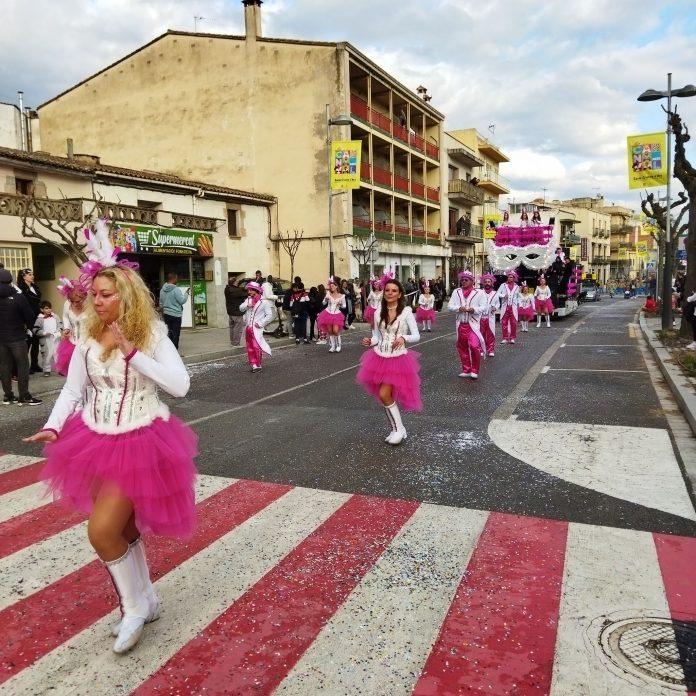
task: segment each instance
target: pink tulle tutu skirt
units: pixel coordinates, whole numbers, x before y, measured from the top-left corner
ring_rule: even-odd
[[[553,314],[554,310],[554,306],[551,298],[546,300],[535,300],[536,312],[539,313],[544,310],[549,314]]]
[[[423,409],[420,392],[420,353],[409,350],[404,354],[388,358],[379,355],[371,349],[364,352],[360,360],[360,365],[355,379],[365,390],[379,401],[379,388],[381,384],[392,384],[392,392],[395,400],[400,407],[407,411],[419,411]]]
[[[63,376],[67,375],[69,365],[75,346],[68,338],[61,338],[56,349],[55,358],[55,368],[58,373]]]
[[[535,310],[533,304],[528,307],[522,308],[523,307],[518,308],[518,316],[520,321],[533,321],[535,314]]]
[[[364,316],[364,320],[371,326],[372,326],[374,318],[376,312],[376,308],[369,306],[365,308]]]
[[[345,319],[344,315],[342,313],[334,314],[328,312],[325,308],[317,317],[317,325],[320,333],[329,333],[330,327],[335,326],[342,330],[343,330]]]
[[[436,313],[434,309],[425,309],[419,306],[416,311],[415,317],[417,322],[430,321],[434,324],[436,317]]]
[[[195,530],[196,520],[194,489],[196,469],[192,459],[197,453],[197,436],[192,430],[172,414],[167,422],[159,417],[150,425],[121,434],[100,434],[90,430],[78,412],[68,419],[57,440],[46,445],[44,451],[47,461],[40,476],[47,484],[56,499],[87,514],[91,512],[94,498],[101,492],[117,491],[133,503],[136,525],[140,531],[171,537],[190,537]]]

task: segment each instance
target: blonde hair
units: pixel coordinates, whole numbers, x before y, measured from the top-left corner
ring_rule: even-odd
[[[123,334],[137,349],[142,350],[149,348],[152,341],[152,326],[159,318],[155,309],[153,296],[139,274],[130,268],[121,266],[109,266],[96,273],[93,279],[104,278],[114,283],[120,304],[118,323]],[[98,316],[94,310],[92,293],[89,293],[85,307],[87,336],[96,340],[100,338],[107,326]],[[112,348],[102,354],[101,359],[105,362],[116,348]]]

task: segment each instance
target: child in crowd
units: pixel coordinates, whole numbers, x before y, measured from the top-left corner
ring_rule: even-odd
[[[40,313],[37,318],[34,328],[34,335],[39,338],[39,344],[43,374],[47,377],[51,375],[51,369],[55,354],[56,346],[61,334],[61,327],[60,320],[53,312],[51,302],[43,300],[40,305]]]
[[[518,311],[522,332],[528,332],[528,323],[534,319],[535,312],[534,305],[534,298],[530,292],[527,283],[523,281],[521,284],[521,292],[519,300]]]
[[[85,318],[84,305],[87,295],[87,290],[80,280],[69,280],[65,276],[61,276],[58,290],[66,299],[63,310],[63,324],[62,337],[57,346],[55,360],[56,371],[61,375],[67,375],[69,364],[76,345],[81,340],[83,319]]]
[[[431,292],[430,281],[425,281],[422,292],[418,299],[418,307],[416,311],[416,321],[421,323],[421,330],[431,332],[432,326],[435,322],[435,297]]]

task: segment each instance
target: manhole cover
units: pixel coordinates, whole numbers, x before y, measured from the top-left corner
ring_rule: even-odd
[[[668,619],[651,617],[629,619],[607,623],[600,633],[601,644],[607,656],[620,668],[658,681],[664,684],[687,687],[688,690],[696,688],[696,624],[676,621]]]

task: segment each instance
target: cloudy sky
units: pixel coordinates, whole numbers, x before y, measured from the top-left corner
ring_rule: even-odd
[[[639,209],[639,192],[627,190],[626,135],[665,130],[665,117],[659,102],[638,103],[635,98],[647,88],[667,90],[667,72],[673,73],[673,88],[696,83],[696,9],[693,0],[486,0],[350,0],[265,0],[263,7],[263,35],[271,37],[350,42],[408,87],[428,86],[433,106],[445,114],[447,129],[476,127],[512,158],[500,171],[511,183],[510,201],[604,195],[606,201]],[[242,0],[5,0],[0,39],[0,102],[16,103],[18,89],[24,91],[25,104],[35,107],[169,29],[198,31],[244,34]],[[696,134],[696,97],[679,100],[679,111]],[[696,165],[696,146],[692,142],[686,153]]]

